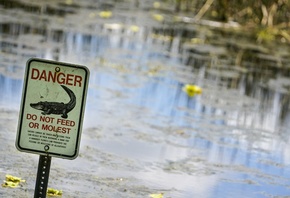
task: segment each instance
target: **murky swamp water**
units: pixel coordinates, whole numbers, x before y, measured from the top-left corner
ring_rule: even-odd
[[[14,147],[25,64],[29,58],[36,57],[86,65],[91,72],[83,132],[79,157],[73,161],[53,158],[50,173],[49,187],[63,190],[63,197],[148,197],[152,194],[164,193],[164,197],[285,197],[290,196],[289,107],[289,92],[290,82],[288,69],[290,65],[289,49],[280,46],[273,52],[265,48],[252,44],[253,42],[233,37],[223,37],[214,29],[200,25],[171,21],[168,13],[162,15],[163,19],[158,18],[159,11],[152,9],[153,1],[139,2],[89,1],[55,1],[1,1],[0,8],[0,142],[0,179],[5,180],[5,173],[21,177],[27,182],[17,189],[0,188],[0,197],[33,197],[38,160],[38,156],[17,151]],[[203,87],[203,94],[190,98],[182,91],[182,87],[189,82]]]

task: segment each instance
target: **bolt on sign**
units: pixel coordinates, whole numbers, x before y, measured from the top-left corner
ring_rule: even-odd
[[[61,158],[72,159],[77,157],[79,148],[87,91],[89,75],[89,70],[84,66],[32,58],[27,61],[22,97],[16,142],[17,149],[21,151],[43,155],[48,155]]]

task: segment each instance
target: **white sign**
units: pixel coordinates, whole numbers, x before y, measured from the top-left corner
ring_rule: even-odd
[[[26,67],[21,106],[18,127],[16,142],[17,149],[21,151],[44,155],[48,154],[55,157],[73,159],[77,157],[79,148],[87,91],[89,75],[89,70],[83,66],[40,59],[30,59],[27,63]]]

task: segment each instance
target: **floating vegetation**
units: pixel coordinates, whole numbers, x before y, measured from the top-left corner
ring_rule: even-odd
[[[201,87],[195,85],[187,84],[181,89],[190,97],[192,97],[196,95],[197,94],[201,94],[202,92],[202,91]]]
[[[164,193],[158,193],[156,194],[152,194],[148,195],[151,197],[149,198],[163,198]]]
[[[113,14],[112,13],[111,11],[101,11],[99,14],[100,17],[103,18],[111,18]]]
[[[131,31],[134,32],[139,32],[140,31],[140,27],[136,25],[131,25],[130,28]]]
[[[19,177],[17,177],[10,175],[7,174],[6,177],[6,179],[2,185],[2,187],[7,187],[14,188],[18,187],[21,183],[25,182],[25,180],[23,180]]]
[[[152,14],[153,19],[159,22],[163,22],[164,20],[164,16],[160,14]]]
[[[58,197],[62,196],[63,192],[62,194],[62,190],[52,189],[54,188],[48,188],[47,191],[47,195],[50,197]]]

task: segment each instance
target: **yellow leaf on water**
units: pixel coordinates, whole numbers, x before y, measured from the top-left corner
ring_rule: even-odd
[[[14,188],[18,187],[19,183],[19,182],[5,181],[2,185],[2,187],[9,187]]]
[[[10,175],[7,174],[6,177],[6,181],[9,181],[17,183],[18,181],[18,183],[21,182],[25,182],[25,180],[23,180],[19,177],[17,177]]]
[[[157,21],[162,22],[164,19],[163,15],[159,14],[154,14],[152,15],[153,19],[155,19]]]
[[[63,196],[62,195],[62,190],[52,189],[54,188],[48,188],[47,191],[47,195],[53,197]]]
[[[160,194],[150,194],[149,196],[152,198],[163,198],[163,193],[158,193]]]
[[[67,0],[64,2],[68,5],[74,4],[73,3],[73,1],[71,0]]]
[[[201,94],[202,92],[202,91],[201,87],[195,85],[187,84],[181,89],[186,93],[187,93],[188,96],[191,97],[195,96],[197,94]]]
[[[135,25],[131,25],[130,28],[131,31],[134,32],[138,32],[140,28],[139,27]]]
[[[110,11],[101,11],[99,14],[100,17],[103,18],[111,18],[112,16],[112,12]]]
[[[203,44],[204,42],[204,40],[199,38],[191,38],[190,41],[191,43],[196,44]]]
[[[18,187],[21,182],[25,182],[25,180],[23,180],[19,177],[17,177],[7,174],[6,177],[6,179],[2,185],[2,187],[9,187],[14,188]]]
[[[160,8],[160,4],[161,6],[160,2],[155,1],[153,4],[153,7],[156,8]]]

